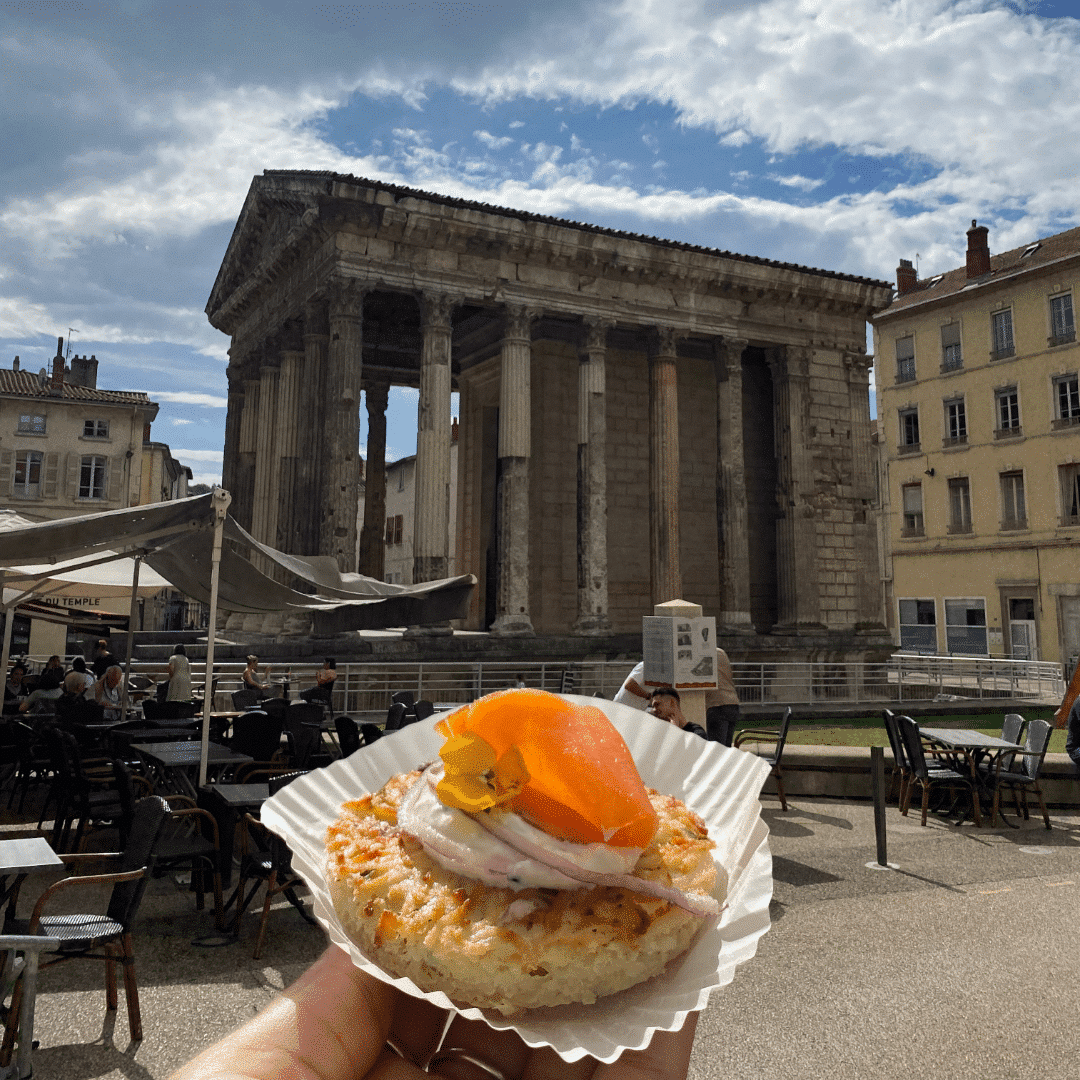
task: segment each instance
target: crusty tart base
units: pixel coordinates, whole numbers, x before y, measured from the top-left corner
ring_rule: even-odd
[[[332,901],[345,931],[362,953],[393,977],[408,977],[424,992],[442,991],[459,1007],[493,1008],[507,1015],[529,1008],[578,1002],[587,1004],[655,976],[688,946],[704,920],[668,902],[622,888],[599,886],[576,890],[526,889],[517,891],[489,886],[443,869],[427,855],[419,841],[396,827],[396,810],[405,792],[421,775],[417,770],[393,777],[379,792],[345,804],[326,834],[327,875]],[[727,885],[725,872],[713,860],[704,821],[677,799],[649,790],[660,824],[655,838],[638,863],[634,875],[673,885],[684,891],[710,895],[722,903]]]

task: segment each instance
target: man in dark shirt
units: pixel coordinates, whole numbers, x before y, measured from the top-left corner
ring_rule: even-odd
[[[1078,772],[1080,772],[1080,698],[1078,698],[1070,710],[1067,723],[1066,751]]]
[[[677,691],[672,688],[662,687],[654,690],[649,696],[648,711],[658,718],[671,723],[685,731],[698,735],[703,739],[707,738],[706,731],[701,726],[686,719],[681,709],[681,698]]]
[[[108,668],[117,664],[115,656],[110,651],[107,639],[99,639],[96,644],[92,670],[97,680],[101,680]]]

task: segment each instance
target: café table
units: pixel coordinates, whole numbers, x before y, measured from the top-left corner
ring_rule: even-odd
[[[236,826],[245,813],[257,813],[269,796],[269,782],[264,782],[235,784],[227,783],[205,785],[198,790],[198,805],[210,811],[218,825],[222,883],[226,888],[231,884],[234,842]]]
[[[14,908],[20,888],[27,875],[34,872],[62,869],[64,864],[44,837],[21,837],[0,841],[0,908],[7,902],[9,906],[5,921],[15,917]]]
[[[971,759],[974,778],[979,787],[979,794],[985,800],[992,800],[992,787],[990,781],[997,758],[1004,753],[1021,751],[1023,746],[976,730],[928,727],[920,726],[920,736],[953,750],[962,751]],[[1002,819],[1009,827],[1020,828],[1011,823],[1001,814]],[[986,770],[979,768],[985,764]]]
[[[186,741],[151,743],[133,743],[131,748],[141,756],[151,770],[155,786],[159,781],[167,788],[197,800],[198,792],[190,774],[201,765],[201,740]],[[236,766],[249,763],[254,759],[250,757],[211,741],[208,745],[207,766],[211,767]]]

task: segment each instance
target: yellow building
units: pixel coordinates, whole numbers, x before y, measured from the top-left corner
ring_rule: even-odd
[[[986,227],[971,222],[965,266],[921,280],[908,260],[899,261],[895,301],[873,319],[879,417],[886,613],[900,647],[926,653],[1061,661],[1069,675],[1080,651],[1080,350],[1076,343],[1074,293],[1080,285],[1080,229],[1074,229],[991,257]]]

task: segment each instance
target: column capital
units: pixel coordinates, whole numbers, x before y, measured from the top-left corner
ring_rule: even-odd
[[[373,290],[370,283],[356,279],[342,278],[332,278],[326,287],[326,296],[329,306],[330,318],[362,318],[364,297]]]
[[[505,323],[504,340],[514,340],[523,341],[531,344],[531,324],[542,313],[539,308],[523,304],[506,303],[504,307],[505,313]]]
[[[870,370],[873,366],[874,360],[873,356],[855,352],[846,352],[842,354],[844,363],[848,371],[849,377],[856,376],[867,378]]]
[[[600,317],[586,317],[583,321],[584,328],[583,341],[582,360],[588,360],[588,354],[606,349],[607,345],[607,335],[610,329],[615,325],[614,320]]]
[[[385,411],[388,401],[388,396],[390,385],[389,380],[381,379],[377,380],[364,381],[363,387],[366,397],[367,406],[369,410],[374,409]]]
[[[672,327],[658,326],[650,336],[649,353],[649,359],[654,360],[662,358],[669,359],[675,359],[678,339],[686,335],[681,331]]]
[[[452,329],[451,318],[454,310],[461,302],[461,298],[447,293],[424,292],[420,295],[419,302],[421,314],[421,324],[423,332],[443,330],[448,331]]]
[[[307,301],[304,306],[303,335],[305,340],[330,337],[327,301],[323,296]]]
[[[726,381],[733,369],[740,365],[742,355],[748,344],[748,339],[739,337],[719,337],[713,340],[713,356],[718,381]]]

